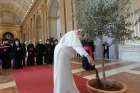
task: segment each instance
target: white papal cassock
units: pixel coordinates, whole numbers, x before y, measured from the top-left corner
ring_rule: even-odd
[[[88,55],[86,51],[84,50],[80,41],[77,34],[77,31],[71,31],[67,33],[60,39],[60,41],[56,47],[55,46],[54,57],[54,93],[80,93],[76,86],[76,85],[73,78],[71,64],[71,58],[73,57],[74,51],[75,51],[82,56],[86,56]]]

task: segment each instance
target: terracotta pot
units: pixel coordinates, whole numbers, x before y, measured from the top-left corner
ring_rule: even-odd
[[[114,85],[114,83],[116,87],[117,86],[120,88],[114,91],[104,90],[94,87],[97,86],[97,81],[95,79],[89,80],[88,80],[87,83],[87,88],[89,93],[127,93],[127,88],[125,84],[121,82],[114,80],[108,80],[104,82],[105,81],[101,81],[102,83],[109,84],[110,83]]]

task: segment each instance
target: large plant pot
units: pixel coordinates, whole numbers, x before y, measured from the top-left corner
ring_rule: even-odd
[[[127,93],[127,88],[125,84],[121,82],[119,82],[115,80],[110,80],[102,81],[104,80],[101,81],[103,85],[104,82],[107,86],[114,86],[112,89],[114,88],[114,90],[106,89],[107,90],[101,89],[99,88],[97,82],[97,80],[95,79],[91,79],[93,80],[88,80],[87,83],[87,88],[89,93]]]

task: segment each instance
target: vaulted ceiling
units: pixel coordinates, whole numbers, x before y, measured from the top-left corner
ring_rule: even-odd
[[[17,17],[16,20],[18,18],[20,21],[21,23],[22,21],[31,7],[35,0],[0,0],[0,15],[2,15],[6,14],[4,12],[8,13],[10,15],[8,15],[10,19],[11,17],[11,16],[15,15]],[[3,17],[0,16],[0,19],[5,21],[6,20],[7,23],[7,20],[5,19],[2,19],[6,17],[1,16]],[[0,23],[2,23],[1,21]],[[8,20],[8,17],[7,18]]]

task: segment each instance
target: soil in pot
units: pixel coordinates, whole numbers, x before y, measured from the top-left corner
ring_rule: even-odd
[[[121,84],[114,82],[106,80],[108,81],[104,81],[102,79],[99,86],[98,80],[92,80],[94,81],[90,82],[90,86],[95,88],[98,89],[108,91],[117,91],[122,89],[123,87]]]
[[[106,80],[101,80],[99,77],[98,70],[96,68],[94,69],[96,73],[96,79],[91,82],[90,83],[91,87],[92,87],[103,90],[110,91],[117,91],[122,89],[123,87],[121,84],[114,81],[115,82]]]

